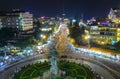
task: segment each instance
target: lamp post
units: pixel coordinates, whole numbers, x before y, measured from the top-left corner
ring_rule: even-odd
[[[76,21],[76,19],[73,19],[72,22],[72,26],[74,26],[74,24]]]
[[[45,40],[46,40],[47,36],[42,34],[40,36],[42,44]]]
[[[90,45],[90,35],[88,35],[88,48],[92,47]]]

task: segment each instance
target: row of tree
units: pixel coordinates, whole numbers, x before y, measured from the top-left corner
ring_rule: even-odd
[[[86,34],[85,33],[84,30],[85,32],[85,27],[83,26],[79,26],[77,20],[76,22],[70,25],[69,24],[69,28],[70,34],[69,33],[70,38],[74,38],[75,39],[75,43],[79,45],[83,45],[84,44],[84,40],[82,39],[82,35]]]
[[[113,45],[115,48],[115,50],[120,52],[120,41],[119,41]]]
[[[18,29],[16,28],[11,28],[3,27],[5,28],[1,28],[0,31],[0,42],[2,46],[6,45],[6,41],[15,37],[16,34],[18,34]]]

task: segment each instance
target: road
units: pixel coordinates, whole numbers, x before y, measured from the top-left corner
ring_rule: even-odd
[[[13,75],[16,71],[22,69],[20,68],[29,65],[27,64],[32,64],[45,59],[42,59],[42,56],[38,55],[35,55],[37,56],[30,57],[15,63],[8,66],[7,65],[7,69],[6,67],[5,70],[0,72],[0,75],[1,79],[12,79],[12,76],[15,76]],[[69,61],[79,63],[88,64],[91,68],[95,69],[96,73],[97,72],[101,75],[106,79],[115,79],[111,74],[109,71],[98,65],[84,60],[85,61],[73,59],[68,59]]]
[[[21,68],[26,66],[30,64],[33,64],[39,61],[40,59],[42,62],[43,58],[42,55],[37,55],[29,57],[28,57],[24,59],[17,62],[15,62],[6,66],[5,67],[3,71],[1,68],[0,75],[1,78],[0,79],[12,79],[12,76],[14,76],[14,73],[20,70],[21,70]]]
[[[73,62],[85,64],[89,65],[93,70],[94,68],[94,72],[95,71],[100,74],[100,75],[104,77],[104,79],[115,79],[111,74],[109,71],[102,67],[96,64],[86,61],[79,60],[73,59],[67,59],[68,61]]]
[[[20,70],[22,66],[23,67],[29,65],[27,64],[32,64],[37,62],[39,62],[37,61],[42,59],[42,56],[40,55],[34,55],[36,56],[31,56],[24,59],[16,62],[14,63],[12,63],[6,66],[5,67],[4,69],[0,69],[0,75],[1,79],[12,79],[10,78],[15,75],[12,75],[17,71],[15,70]],[[84,57],[89,59],[93,59],[92,56],[90,56],[78,53],[76,55],[75,52],[73,56],[75,59],[73,60],[70,60],[76,62],[76,63],[80,63],[87,64],[98,73],[106,79],[117,79],[115,78],[114,78],[108,70],[103,67],[99,66],[101,65],[96,64],[83,60],[79,59],[81,60],[75,60],[77,58],[79,58]],[[98,58],[97,61],[99,61]],[[95,58],[94,59],[95,61]]]
[[[84,52],[78,51],[76,52],[74,52],[73,57],[76,58],[87,58],[88,60],[95,61],[100,65],[104,67],[109,70],[111,71],[108,71],[112,74],[110,75],[116,74],[113,76],[117,75],[118,79],[120,79],[120,62],[114,61],[100,56],[95,56],[93,53],[92,55]],[[116,79],[117,79],[117,78],[116,77]]]
[[[119,72],[120,72],[120,62],[107,58],[101,56],[97,56],[93,54],[81,54],[80,52],[81,55],[86,57],[90,59],[93,59],[99,61],[113,69]]]

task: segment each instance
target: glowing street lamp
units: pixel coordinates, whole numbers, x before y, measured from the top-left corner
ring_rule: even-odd
[[[75,23],[76,21],[76,19],[73,19],[72,22]]]
[[[88,39],[92,38],[90,37],[92,36],[88,35]]]
[[[46,35],[41,34],[40,36],[42,39],[46,39]]]
[[[88,36],[88,46],[90,49],[90,40],[91,36],[89,34]]]
[[[114,21],[116,24],[120,23],[119,21],[120,21],[117,17]]]
[[[71,43],[75,43],[75,41],[72,37],[70,40]]]
[[[42,38],[43,36],[41,33],[40,37]]]
[[[46,35],[43,35],[42,38],[45,39],[46,39]]]

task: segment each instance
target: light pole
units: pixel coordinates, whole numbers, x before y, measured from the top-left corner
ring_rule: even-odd
[[[90,45],[90,35],[88,35],[88,48],[92,47]]]
[[[76,19],[73,19],[72,22],[72,26],[73,28],[75,21],[76,23]]]

